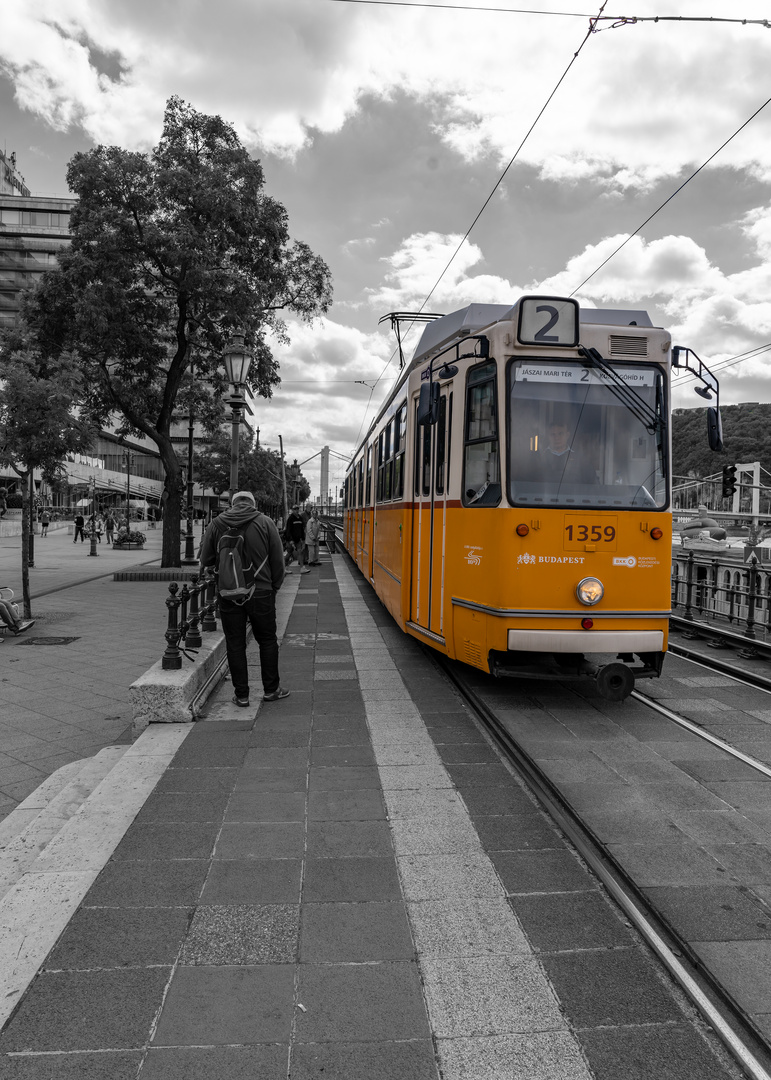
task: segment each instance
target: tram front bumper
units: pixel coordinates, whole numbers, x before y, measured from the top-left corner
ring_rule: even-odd
[[[507,636],[507,650],[521,652],[585,654],[598,653],[661,653],[664,648],[664,632],[660,630],[617,630],[609,631],[509,629]]]

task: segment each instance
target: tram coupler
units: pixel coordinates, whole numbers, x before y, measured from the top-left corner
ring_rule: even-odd
[[[601,696],[606,700],[613,701],[622,701],[629,696],[634,688],[635,675],[632,669],[620,662],[614,662],[603,666],[598,670],[595,678],[597,687]]]

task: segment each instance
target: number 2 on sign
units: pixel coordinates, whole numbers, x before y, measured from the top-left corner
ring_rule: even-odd
[[[602,527],[598,525],[591,526],[583,524],[577,525],[567,525],[565,528],[569,541],[576,540],[580,542],[611,542],[615,539],[616,531],[613,526]]]

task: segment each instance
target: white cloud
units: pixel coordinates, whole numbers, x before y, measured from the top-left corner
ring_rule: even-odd
[[[317,0],[224,0],[215,6],[192,0],[159,3],[140,0],[29,0],[4,8],[0,63],[13,77],[19,103],[61,128],[78,122],[92,139],[143,148],[157,140],[165,97],[177,92],[204,111],[217,112],[235,123],[245,140],[268,151],[292,153],[309,144],[314,131],[337,132],[369,93],[386,98],[398,89],[433,106],[436,130],[467,161],[491,151],[503,163],[514,153],[586,33],[585,18],[576,18],[346,5]],[[538,164],[545,177],[569,181],[593,176],[614,189],[646,188],[656,179],[703,160],[761,104],[767,60],[768,31],[754,25],[640,23],[592,35],[519,156],[521,161]],[[771,177],[771,119],[761,115],[719,158]],[[682,16],[725,16],[723,0],[680,0],[677,12]],[[99,72],[90,48],[120,59],[121,76],[112,79]],[[747,19],[767,17],[765,0],[743,0],[741,15]],[[572,0],[563,9],[586,7]]]

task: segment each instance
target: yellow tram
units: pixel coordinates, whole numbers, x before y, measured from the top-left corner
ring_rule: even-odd
[[[673,349],[669,332],[654,326],[645,311],[581,309],[574,299],[525,296],[512,306],[477,304],[428,321],[413,358],[352,459],[345,481],[344,539],[348,551],[404,631],[441,652],[494,675],[549,678],[594,677],[603,696],[620,701],[632,691],[635,677],[659,676],[666,650],[670,609],[671,515],[670,383],[673,365],[687,367],[704,385],[703,396],[718,391],[714,377],[690,350]],[[718,407],[708,409],[710,446],[721,448]]]

